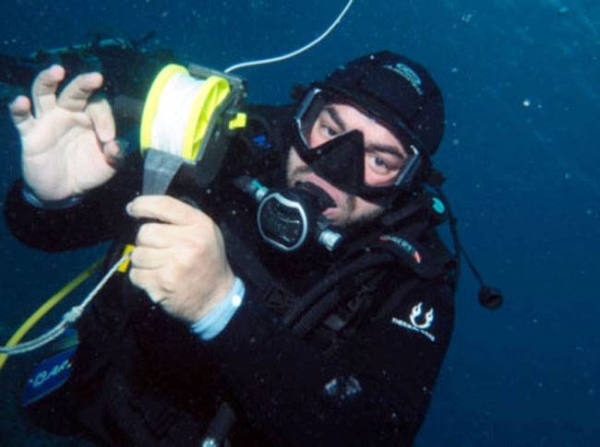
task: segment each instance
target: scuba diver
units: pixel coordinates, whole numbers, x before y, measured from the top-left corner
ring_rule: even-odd
[[[48,251],[71,250],[112,240],[105,271],[130,247],[129,256],[76,323],[78,343],[61,360],[62,383],[49,387],[33,385],[23,403],[28,416],[38,425],[56,434],[80,436],[102,445],[186,446],[191,445],[316,445],[411,445],[424,419],[453,328],[459,253],[448,250],[438,235],[438,226],[449,219],[448,203],[439,190],[443,177],[431,162],[444,132],[444,104],[439,88],[423,65],[385,50],[354,59],[322,79],[293,91],[293,104],[285,106],[244,106],[248,124],[230,139],[219,174],[202,188],[187,176],[177,172],[163,195],[142,195],[145,165],[140,154],[122,155],[112,109],[107,99],[93,95],[104,83],[101,73],[78,74],[60,91],[66,71],[57,64],[41,72],[33,82],[32,97],[18,96],[9,108],[21,138],[23,177],[13,185],[5,204],[5,218],[14,235],[29,246]]]

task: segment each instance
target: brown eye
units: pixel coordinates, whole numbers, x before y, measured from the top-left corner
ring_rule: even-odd
[[[378,166],[379,166],[383,168],[389,169],[389,167],[385,160],[379,157],[375,157],[374,159],[374,163]]]
[[[367,153],[367,163],[369,167],[375,174],[380,175],[385,175],[389,173],[392,169],[389,162],[382,157],[377,155],[378,154],[371,152],[373,153]]]
[[[340,134],[339,133],[331,127],[326,125],[327,124],[323,124],[321,127],[323,135],[326,137],[331,139],[332,138],[333,138]]]

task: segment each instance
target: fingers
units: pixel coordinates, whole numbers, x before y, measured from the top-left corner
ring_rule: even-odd
[[[108,101],[104,98],[91,98],[86,110],[91,120],[98,139],[102,145],[102,149],[107,163],[116,169],[123,160],[124,155],[122,149],[116,139],[116,125],[112,109]]]
[[[69,83],[57,98],[57,91],[60,84],[65,79],[65,72],[64,68],[58,65],[54,65],[49,68],[40,72],[34,81],[32,88],[32,94],[33,106],[37,117],[41,115],[57,106],[57,105],[70,111],[77,112],[83,111],[87,107],[90,96],[102,85],[103,79],[101,74],[97,73],[90,73],[79,75]]]
[[[32,93],[33,103],[36,114],[42,114],[46,111],[50,110],[56,106],[56,93],[60,82],[64,79],[65,71],[63,67],[56,65],[54,65],[49,68],[39,73],[32,86]]]
[[[154,270],[160,268],[168,264],[171,260],[170,251],[165,249],[159,249],[136,246],[136,247],[131,254],[131,260],[133,269]]]
[[[129,215],[137,219],[147,219],[158,220],[162,222],[177,225],[189,225],[200,222],[205,219],[207,222],[211,219],[196,208],[172,197],[166,196],[140,196],[127,205],[127,211]]]
[[[167,291],[157,283],[159,283],[156,277],[156,271],[151,270],[138,269],[134,268],[129,271],[129,278],[133,285],[145,291],[148,297],[155,303],[160,303],[167,299]]]
[[[96,89],[102,85],[102,76],[98,73],[90,73],[77,76],[73,81],[68,84],[58,98],[56,96],[59,85],[64,80],[65,72],[64,68],[58,65],[54,65],[39,73],[32,84],[32,92],[33,112],[31,102],[24,96],[19,96],[10,104],[9,108],[13,122],[22,135],[30,129],[35,121],[34,113],[38,117],[54,109],[57,105],[71,111],[77,112],[84,111],[89,104],[90,116],[96,128],[98,138],[104,143],[112,142],[115,138],[116,128],[110,107],[106,99],[89,103],[90,97]]]
[[[108,143],[113,142],[116,136],[116,127],[114,118],[111,107],[106,99],[102,98],[103,99],[91,100],[87,106],[87,112],[94,126],[98,139],[103,143]]]
[[[59,96],[57,102],[59,106],[73,112],[80,112],[85,110],[88,105],[91,95],[102,85],[103,79],[101,74],[97,73],[88,73],[77,76],[66,86]]]
[[[173,244],[173,236],[171,233],[172,226],[167,224],[153,223],[146,223],[140,227],[135,242],[136,247],[149,247],[157,249],[161,249],[170,248]]]

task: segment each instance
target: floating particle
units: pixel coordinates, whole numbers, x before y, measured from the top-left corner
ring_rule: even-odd
[[[471,22],[472,18],[473,18],[473,14],[471,13],[466,13],[461,16],[461,21],[465,23],[467,23]]]

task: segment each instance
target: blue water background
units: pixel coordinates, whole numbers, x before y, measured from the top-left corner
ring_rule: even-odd
[[[465,268],[457,299],[456,330],[418,446],[600,446],[600,332],[597,326],[600,309],[598,256],[600,252],[600,147],[598,140],[600,113],[600,4],[594,0],[413,0],[409,1],[359,0],[335,34],[309,53],[280,64],[239,72],[249,79],[250,101],[284,103],[291,84],[318,78],[339,63],[366,52],[386,48],[412,56],[428,66],[446,94],[448,129],[436,162],[447,173],[446,191],[453,201],[463,241],[489,282],[500,287],[506,296],[505,306],[494,314],[477,306],[477,284]],[[279,54],[299,47],[324,29],[342,7],[345,1],[226,0],[182,1],[128,0],[78,1],[6,0],[0,7],[0,52],[17,54],[80,42],[88,31],[120,32],[135,37],[155,29],[162,44],[173,48],[182,59],[222,69],[236,62]],[[53,255],[33,251],[15,241],[0,222],[0,336],[4,341],[38,305],[100,254],[100,249]],[[21,378],[33,357],[11,359],[0,373],[0,439],[3,445],[68,445],[29,426],[17,411]],[[3,194],[19,172],[18,140],[5,111],[0,112],[1,156],[0,188]],[[48,317],[54,322],[61,313]]]

